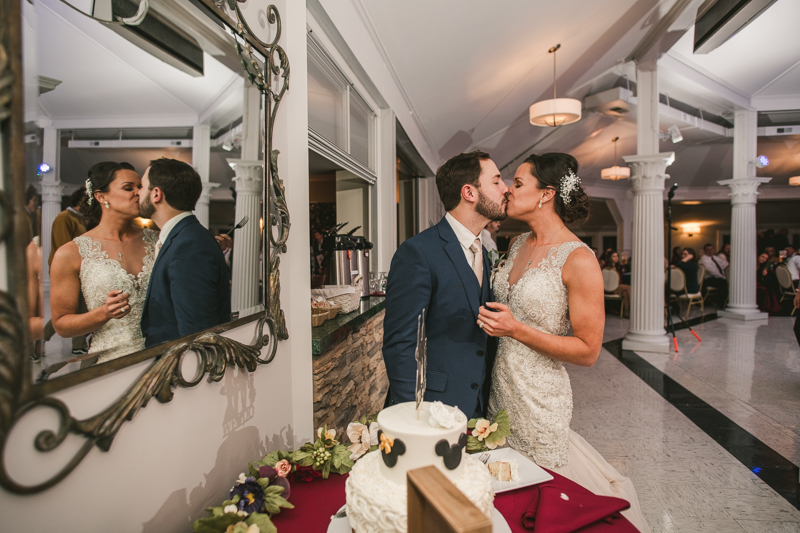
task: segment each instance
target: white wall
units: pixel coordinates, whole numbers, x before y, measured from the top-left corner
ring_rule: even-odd
[[[194,519],[205,516],[204,507],[222,501],[239,473],[246,469],[248,461],[259,458],[269,450],[289,448],[312,438],[313,430],[311,350],[310,339],[308,244],[308,180],[291,178],[307,175],[306,10],[304,2],[276,1],[283,23],[282,44],[291,62],[291,85],[282,102],[275,129],[274,147],[280,149],[279,169],[284,181],[293,225],[287,253],[281,260],[282,305],[287,317],[290,339],[280,343],[275,360],[252,374],[231,370],[220,383],[202,383],[191,389],[177,389],[171,403],[161,404],[154,398],[134,419],[122,426],[109,452],[93,449],[73,473],[53,488],[38,495],[22,496],[0,491],[0,528],[5,533],[28,531],[95,532],[157,532],[190,531]],[[82,442],[78,437],[70,437],[57,452],[42,454],[33,449],[33,438],[42,428],[55,428],[55,415],[41,408],[20,421],[12,434],[4,461],[12,478],[33,484],[64,465],[69,455],[61,452]],[[87,418],[108,406],[152,363],[148,361],[58,393],[76,418]],[[243,342],[252,342],[254,323],[225,334]]]

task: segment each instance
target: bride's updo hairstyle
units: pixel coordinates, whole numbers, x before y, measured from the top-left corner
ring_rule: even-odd
[[[585,222],[589,218],[590,208],[590,199],[580,184],[576,184],[568,194],[569,201],[565,202],[561,195],[562,190],[563,178],[571,173],[577,177],[578,165],[577,160],[569,154],[563,153],[546,153],[541,155],[531,155],[523,161],[530,164],[532,174],[538,181],[538,188],[543,189],[551,187],[556,191],[553,201],[556,214],[561,218],[563,222],[568,224],[578,220]]]
[[[114,181],[116,172],[125,168],[116,162],[101,162],[92,166],[88,172],[88,179],[86,180],[87,200],[82,203],[81,207],[81,211],[87,218],[89,223],[87,229],[92,229],[98,225],[102,216],[102,207],[99,202],[94,196],[94,192],[108,192],[110,184]]]

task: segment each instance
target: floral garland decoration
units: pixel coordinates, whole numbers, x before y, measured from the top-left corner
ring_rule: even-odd
[[[494,449],[498,446],[503,446],[506,441],[506,437],[510,436],[510,419],[506,410],[499,410],[495,416],[494,421],[490,421],[484,418],[476,419],[470,419],[468,422],[468,437],[466,451],[471,454],[483,452]]]
[[[331,473],[343,475],[351,470],[356,461],[368,453],[379,449],[377,413],[347,424],[346,433],[351,445],[346,446],[337,440],[337,431],[324,426],[317,429],[317,441],[305,444],[296,451],[274,451],[264,456],[261,460],[249,463],[248,474],[242,473],[230,491],[229,499],[216,506],[207,508],[208,517],[196,520],[193,525],[193,533],[278,533],[270,518],[285,509],[295,508],[290,502],[291,482],[310,482],[318,478],[327,479]],[[506,411],[500,410],[492,422],[484,418],[468,420],[468,440],[466,448],[467,453],[478,453],[503,445],[510,432],[510,421]]]

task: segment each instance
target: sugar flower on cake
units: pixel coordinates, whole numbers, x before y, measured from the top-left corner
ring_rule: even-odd
[[[286,458],[277,462],[274,467],[277,472],[277,475],[281,477],[287,477],[292,470],[292,466]]]
[[[231,513],[236,514],[240,516],[246,516],[249,514],[244,511],[239,510],[236,505],[232,504],[231,504],[224,507],[223,510],[224,513]]]
[[[457,407],[451,407],[444,404],[440,401],[435,401],[430,404],[430,416],[428,420],[430,426],[438,428],[451,429],[455,427],[459,424],[464,424],[466,420],[465,416],[459,411]]]
[[[366,425],[359,422],[353,422],[347,425],[346,432],[352,444],[346,449],[351,452],[350,459],[354,461],[368,452],[373,443],[371,428]],[[376,431],[376,440],[377,442],[377,429]],[[372,425],[378,425],[374,423]]]
[[[264,503],[264,491],[254,477],[251,476],[246,479],[244,483],[240,483],[234,486],[230,493],[231,498],[238,495],[240,498],[237,505],[237,509],[244,512],[249,515],[260,510]]]

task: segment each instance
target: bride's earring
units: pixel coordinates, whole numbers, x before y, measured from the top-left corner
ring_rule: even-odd
[[[541,210],[542,206],[542,201],[541,197],[538,205],[538,206]]]
[[[109,202],[107,201],[105,201],[104,204],[106,208],[110,208]],[[540,201],[540,205],[541,207],[541,203]]]

